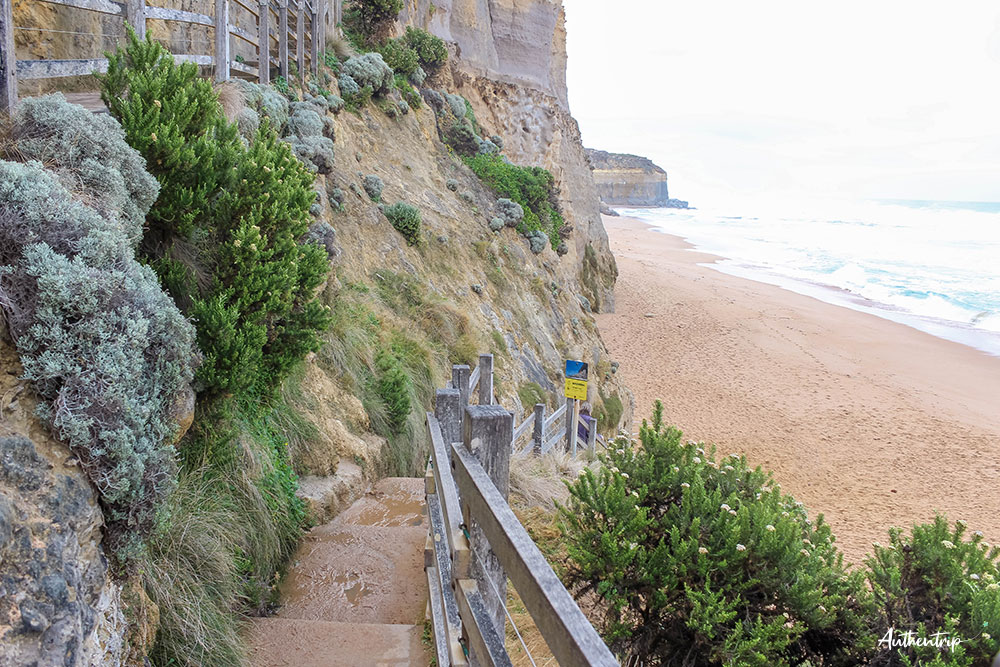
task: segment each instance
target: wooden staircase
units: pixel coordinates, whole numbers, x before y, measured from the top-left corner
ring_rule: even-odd
[[[424,563],[424,548],[428,533],[423,478],[386,478],[330,523],[312,529],[302,541],[281,588],[282,607],[275,617],[254,619],[249,636],[253,666],[339,667],[429,665],[430,655],[421,642],[428,595]]]

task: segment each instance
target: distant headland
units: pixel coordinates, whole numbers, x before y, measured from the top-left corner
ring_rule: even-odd
[[[647,158],[634,155],[613,153],[592,149],[586,149],[598,194],[603,204],[602,210],[610,206],[645,206],[689,209],[688,202],[669,197],[666,171]]]

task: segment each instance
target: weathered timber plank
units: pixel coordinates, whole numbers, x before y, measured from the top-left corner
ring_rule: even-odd
[[[107,0],[39,0],[46,3],[71,7],[113,15],[122,15],[125,10],[124,4]]]
[[[472,654],[477,660],[478,664],[487,667],[513,667],[505,648],[503,635],[498,633],[491,622],[491,616],[489,611],[475,581],[465,579],[457,581],[456,594],[465,632]]]
[[[469,382],[470,388],[470,392],[474,392],[480,380],[481,371],[480,367],[477,366],[471,373]]]
[[[241,39],[256,47],[258,44],[258,38],[244,29],[231,23],[229,26],[229,30],[232,35]]]
[[[103,73],[107,71],[108,61],[103,59],[55,60],[26,60],[16,61],[17,76],[23,79],[36,79],[88,75],[97,72]]]
[[[532,438],[532,443],[536,454],[541,455],[544,437],[545,415],[546,406],[542,403],[539,403],[534,406],[534,413],[535,417],[534,430]]]
[[[533,412],[515,429],[512,438],[512,443],[516,443],[528,430],[533,427],[536,414]]]
[[[493,379],[493,375],[494,359],[492,354],[481,354],[479,357],[479,363],[477,367],[477,371],[481,371],[479,383],[479,399],[478,401],[480,405],[488,405],[493,404],[493,390],[494,386]]]
[[[12,5],[11,0],[0,0],[0,114],[11,112],[18,102],[17,83],[17,70],[13,32]]]
[[[544,430],[548,432],[555,422],[566,413],[566,405],[564,404],[545,420],[544,425]]]
[[[213,17],[202,14],[187,11],[157,7],[146,6],[146,19],[154,19],[204,25],[209,26],[214,26],[214,21]]]
[[[452,576],[467,577],[471,566],[471,554],[468,541],[462,531],[461,507],[457,487],[452,476],[448,446],[442,436],[441,428],[435,416],[427,412],[427,419],[432,447],[432,457],[437,493],[441,506],[443,519],[446,527],[445,533],[452,558]]]
[[[190,62],[199,65],[212,65],[214,62],[214,57],[210,55],[175,54],[173,57],[176,62]]]

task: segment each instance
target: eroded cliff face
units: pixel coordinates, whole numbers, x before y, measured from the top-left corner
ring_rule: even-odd
[[[617,154],[599,150],[587,149],[587,155],[593,170],[593,177],[599,197],[605,203],[611,206],[667,206],[670,202],[667,183],[667,173],[647,158],[628,154]]]
[[[564,260],[566,273],[574,274],[594,308],[601,312],[614,310],[613,288],[617,271],[600,217],[598,199],[577,123],[570,113],[566,83],[567,64],[565,14],[560,0],[418,0],[407,4],[399,23],[422,27],[450,43],[453,55],[446,70],[436,76],[435,83],[465,96],[470,101],[486,135],[497,134],[504,140],[504,153],[515,163],[543,167],[552,172],[560,191],[560,199],[567,222],[574,226],[570,254]]]

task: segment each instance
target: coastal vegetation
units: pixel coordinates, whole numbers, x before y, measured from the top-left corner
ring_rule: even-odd
[[[662,406],[657,404],[651,423],[643,423],[637,443],[623,436],[614,440],[596,471],[587,468],[569,486],[570,498],[559,508],[560,526],[567,550],[566,580],[580,594],[597,601],[599,626],[610,645],[623,655],[643,664],[723,665],[862,664],[891,665],[986,665],[1000,646],[990,633],[1000,622],[1000,596],[997,561],[1000,549],[984,542],[981,533],[968,535],[964,521],[951,528],[943,516],[932,524],[915,526],[909,536],[893,528],[888,546],[877,545],[861,569],[846,568],[829,527],[821,517],[811,520],[800,503],[782,492],[771,476],[736,454],[717,459],[714,451],[691,441],[683,442],[681,432],[662,423]],[[934,645],[902,647],[885,639],[910,631],[924,638],[939,632],[963,640],[948,651]]]

